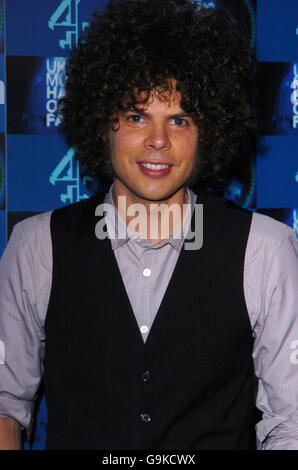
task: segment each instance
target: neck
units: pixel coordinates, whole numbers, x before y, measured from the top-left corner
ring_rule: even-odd
[[[135,194],[118,184],[114,181],[112,197],[118,213],[129,229],[137,234],[141,238],[148,238],[152,244],[156,243],[161,240],[166,239],[182,225],[185,217],[189,202],[187,194],[186,188],[182,187],[174,194],[161,200],[149,200]]]

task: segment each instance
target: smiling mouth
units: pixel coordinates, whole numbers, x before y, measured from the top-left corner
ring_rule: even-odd
[[[172,165],[168,164],[164,164],[148,163],[139,162],[139,166],[140,165],[146,168],[153,170],[161,170],[169,168]]]
[[[160,178],[165,177],[171,172],[172,164],[167,164],[163,162],[137,162],[139,166],[141,172],[147,176],[147,177],[157,179],[155,178]]]

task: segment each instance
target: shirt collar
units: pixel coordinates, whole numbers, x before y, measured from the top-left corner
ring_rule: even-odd
[[[109,237],[111,241],[111,245],[113,250],[120,248],[130,240],[135,243],[144,248],[158,249],[168,243],[179,252],[184,242],[185,235],[190,227],[191,217],[192,216],[197,196],[190,188],[186,187],[186,192],[188,199],[188,206],[186,216],[183,222],[183,232],[181,226],[172,233],[168,239],[164,239],[153,245],[152,246],[148,239],[140,239],[135,232],[132,231],[128,228],[123,220],[118,213],[113,200],[113,183],[110,187],[108,192],[105,197],[104,204],[110,204],[112,209],[111,211],[105,212],[105,216]],[[111,233],[115,233],[116,237],[111,237]],[[121,237],[117,237],[120,232]]]

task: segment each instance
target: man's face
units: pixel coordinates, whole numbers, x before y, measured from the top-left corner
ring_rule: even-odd
[[[174,90],[169,100],[164,100],[157,93],[153,92],[148,103],[137,111],[132,110],[127,112],[119,117],[119,125],[116,131],[110,130],[109,134],[111,154],[111,160],[114,172],[114,186],[116,195],[126,195],[131,202],[140,202],[140,199],[150,201],[175,200],[175,195],[184,193],[184,186],[194,167],[196,155],[198,132],[197,127],[191,118],[180,108],[180,94]]]

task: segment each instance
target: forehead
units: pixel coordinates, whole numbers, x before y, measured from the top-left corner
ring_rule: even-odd
[[[181,100],[181,94],[177,91],[175,87],[165,90],[155,88],[150,92],[149,99],[144,91],[136,95],[136,103],[135,108],[146,112],[153,111],[157,112],[160,111],[166,112],[168,111],[172,113],[174,111],[178,112],[182,111],[180,106]]]

